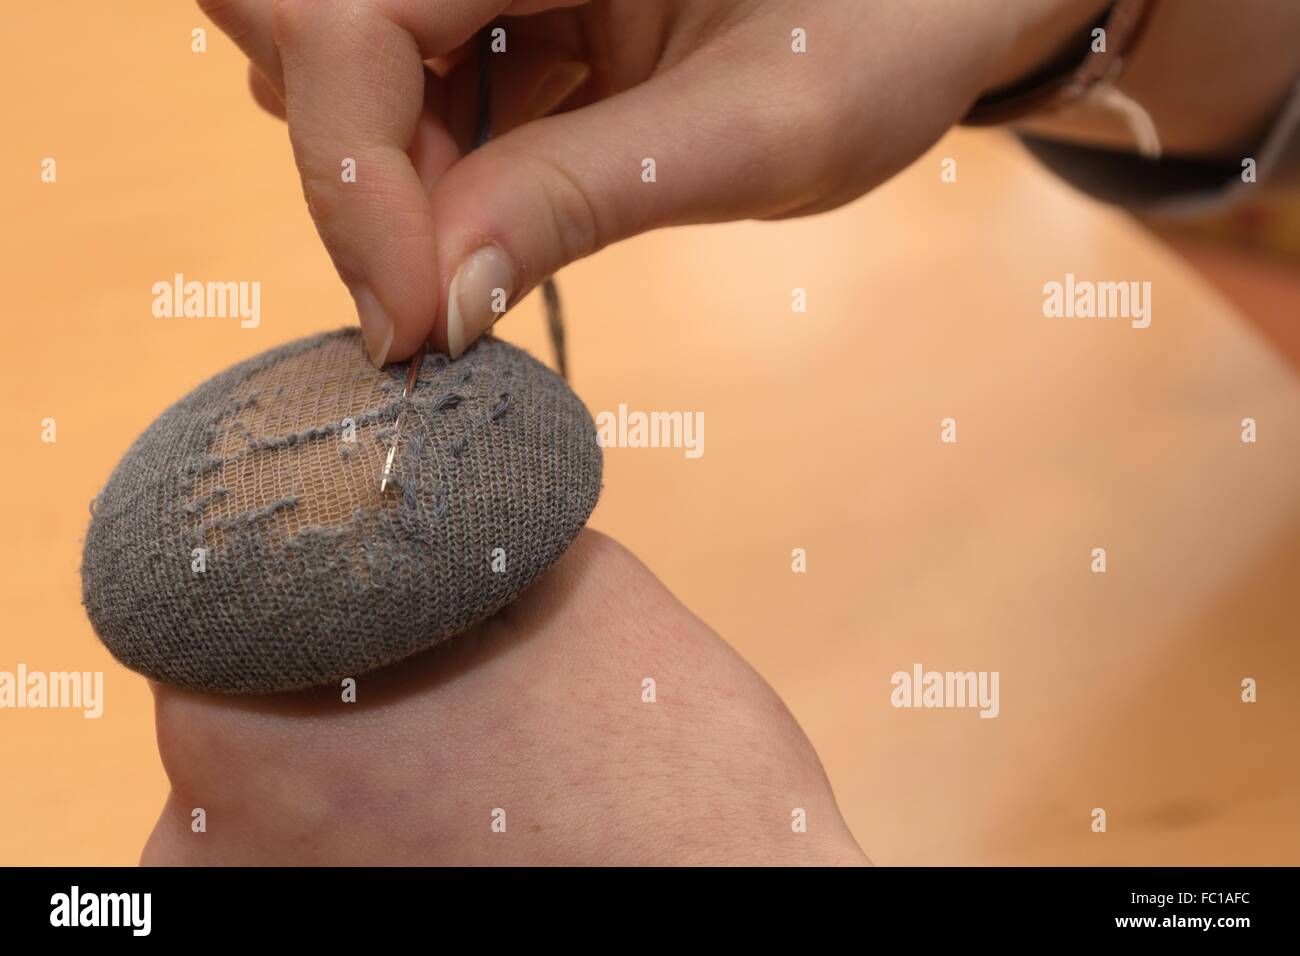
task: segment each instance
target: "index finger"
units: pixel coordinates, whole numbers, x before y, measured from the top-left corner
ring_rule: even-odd
[[[374,2],[276,0],[272,23],[283,69],[286,113],[291,139],[310,213],[338,272],[355,300],[368,353],[376,365],[413,354],[430,334],[438,304],[437,255],[428,191],[408,156],[417,131],[430,75],[416,39]],[[459,154],[451,135],[436,126],[419,144],[426,169],[446,168]],[[430,152],[440,154],[440,160],[428,162]]]

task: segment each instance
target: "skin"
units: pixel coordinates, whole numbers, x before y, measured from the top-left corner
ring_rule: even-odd
[[[915,160],[964,114],[978,96],[1011,83],[1052,58],[1107,8],[1107,0],[1011,0],[996,11],[968,0],[919,0],[903,4],[862,0],[334,0],[198,0],[207,13],[251,58],[250,80],[257,102],[286,119],[310,212],[340,275],[354,296],[368,347],[375,362],[404,360],[425,342],[453,354],[484,330],[476,325],[449,339],[449,289],[459,267],[478,249],[496,245],[513,268],[509,305],[566,264],[628,236],[661,226],[748,218],[775,219],[824,211],[857,198]],[[1161,2],[1121,86],[1151,113],[1169,153],[1233,157],[1249,146],[1300,71],[1300,6],[1267,0]],[[478,73],[472,37],[495,20],[507,29],[507,52],[493,57],[493,141],[470,154]],[[1039,133],[1122,149],[1132,148],[1129,129],[1099,107],[1027,121]],[[793,27],[807,31],[808,53],[796,56],[789,50]],[[345,156],[357,162],[357,181],[343,182],[339,165]],[[644,158],[657,161],[657,182],[640,182]]]
[[[143,865],[502,864],[529,865],[866,864],[839,814],[828,780],[810,743],[777,695],[735,652],[670,594],[628,550],[589,529],[520,599],[487,622],[426,653],[357,680],[357,703],[343,703],[339,687],[257,698],[226,698],[155,685],[158,746],[173,789],[141,857]],[[192,809],[206,810],[207,832],[191,831]],[[492,832],[492,811],[505,809],[506,833]],[[642,701],[642,680],[656,681],[656,702]],[[806,833],[791,830],[796,807],[806,811]]]
[[[511,304],[560,267],[625,237],[670,224],[810,215],[851,201],[907,166],[945,133],[981,94],[1012,83],[1049,59],[1106,7],[1105,0],[1012,0],[997,9],[969,0],[553,0],[200,0],[201,7],[247,52],[256,102],[286,120],[311,216],[357,307],[372,360],[405,360],[425,342],[448,351],[448,288],[466,257],[487,244],[503,250],[514,270]],[[510,608],[446,646],[359,681],[359,703],[342,705],[337,690],[254,699],[221,698],[156,687],[158,738],[173,791],[141,859],[147,863],[866,863],[845,827],[812,747],[770,688],[624,549],[588,531],[561,561]],[[1121,86],[1151,113],[1168,153],[1232,158],[1254,141],[1300,72],[1300,6],[1268,0],[1179,0],[1161,4]],[[511,52],[493,61],[493,141],[471,152],[477,68],[471,41],[477,30],[505,15]],[[1108,116],[1082,105],[1066,114],[1027,122],[1038,133],[1121,149],[1131,148],[1129,132]],[[790,53],[792,28],[807,30],[808,54]],[[208,811],[207,833],[189,829],[194,806]],[[357,182],[340,180],[341,158],[357,160]],[[491,833],[490,812],[507,811],[507,834]],[[641,681],[657,681],[659,701],[641,703]],[[807,811],[807,833],[790,831],[795,807]],[[639,180],[645,157],[657,161],[657,182]]]
[[[959,120],[980,90],[1011,77],[1056,35],[1053,29],[1018,53],[1013,41],[1050,12],[1069,8],[1064,31],[1096,3],[1024,0],[998,19],[965,0],[865,4],[858,0],[611,0],[594,3],[490,0],[200,0],[206,12],[249,53],[258,101],[286,117],[310,212],[344,282],[357,300],[372,359],[404,360],[426,341],[447,352],[448,288],[462,261],[489,243],[505,251],[516,272],[511,304],[560,267],[622,238],[660,226],[748,218],[774,219],[823,211],[852,200],[905,167]],[[510,44],[493,62],[495,139],[469,154],[478,70],[471,41],[477,30],[504,14]],[[559,103],[533,101],[554,70],[577,63],[590,65],[590,74]],[[807,56],[791,53],[791,30],[798,25],[811,39]],[[659,176],[652,186],[639,179],[644,157],[655,159]],[[341,158],[357,160],[357,182],[342,182]],[[931,68],[918,69],[918,47]]]

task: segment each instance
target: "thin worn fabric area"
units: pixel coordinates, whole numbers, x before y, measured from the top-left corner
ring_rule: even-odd
[[[455,363],[439,355],[426,358],[410,399],[402,399],[405,366],[376,370],[366,361],[359,333],[345,330],[292,342],[220,373],[169,409],[135,442],[93,504],[82,564],[83,601],[98,636],[123,665],[165,683],[224,693],[257,693],[315,686],[384,666],[437,643],[499,609],[561,554],[586,522],[600,492],[601,457],[590,413],[562,379],[519,349],[486,336]],[[395,422],[403,410],[393,484],[382,496],[378,484]]]

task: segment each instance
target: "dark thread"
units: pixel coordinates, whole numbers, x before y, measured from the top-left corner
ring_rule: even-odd
[[[492,118],[491,89],[492,72],[491,67],[491,31],[492,27],[490,23],[479,32],[478,41],[479,71],[477,92],[478,110],[473,148],[478,148],[487,142],[491,137]]]
[[[454,408],[461,402],[463,397],[456,393],[449,392],[435,399],[429,406],[429,410],[433,412],[439,412],[448,409]]]
[[[478,37],[479,70],[477,94],[478,102],[478,112],[473,148],[477,149],[489,141],[492,134],[492,63],[491,37],[492,23],[480,30]],[[543,281],[543,292],[547,315],[548,329],[556,364],[562,378],[568,380],[563,314],[557,286],[552,276]]]
[[[270,450],[296,446],[301,443],[315,441],[332,436],[342,431],[342,425],[332,423],[277,437],[259,438],[248,435],[247,442],[249,451]]]
[[[226,459],[213,455],[206,455],[184,462],[179,469],[182,478],[196,479],[218,469],[225,463]]]
[[[503,416],[510,405],[510,397],[509,393],[502,393],[499,397],[499,402],[492,410],[489,417],[491,421],[497,421]]]
[[[225,518],[215,519],[204,526],[204,530],[211,529],[225,529],[245,527],[252,525],[271,517],[280,511],[297,507],[301,499],[295,494],[272,502],[262,508]]]
[[[547,277],[543,283],[543,296],[546,310],[549,335],[557,368],[562,378],[568,381],[568,368],[563,313],[557,285],[552,277]]]
[[[211,504],[230,494],[229,489],[224,487],[214,487],[209,495],[188,503],[181,508],[182,514],[201,516]]]

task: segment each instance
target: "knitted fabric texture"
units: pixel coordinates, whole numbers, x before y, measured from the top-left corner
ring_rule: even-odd
[[[168,410],[134,443],[94,502],[82,562],[83,603],[99,637],[123,665],[164,683],[222,693],[258,693],[300,688],[358,675],[426,649],[501,608],[562,553],[588,519],[600,491],[602,463],[592,419],[582,403],[558,376],[517,348],[486,336],[457,361],[428,355],[409,399],[402,399],[405,365],[375,371],[366,360],[358,332],[347,330],[298,340],[216,375]],[[405,408],[391,487],[381,496],[379,480],[397,417]]]

